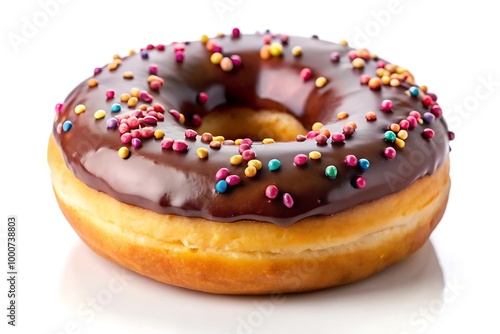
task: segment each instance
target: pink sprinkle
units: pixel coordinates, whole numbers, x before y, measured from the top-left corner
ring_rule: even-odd
[[[172,146],[172,149],[177,152],[182,152],[187,150],[188,148],[188,144],[183,140],[175,140]]]
[[[340,53],[335,51],[330,54],[330,61],[334,62],[338,62],[340,59]]]
[[[435,103],[431,97],[432,96],[426,95],[425,94],[422,98],[422,104],[426,107],[431,105]]]
[[[280,39],[283,45],[287,44],[289,40],[289,36],[287,35],[282,35],[284,34],[280,35]]]
[[[153,107],[155,111],[163,113],[165,112],[165,107],[164,109],[163,105],[159,104],[154,104]]]
[[[175,53],[176,52],[183,52],[185,49],[186,45],[185,43],[181,43],[175,42],[177,43],[173,43]]]
[[[283,199],[283,203],[286,207],[291,208],[293,207],[294,203],[294,201],[292,197],[289,193],[284,193],[282,199]]]
[[[356,58],[358,58],[358,55],[357,50],[352,50],[348,52],[348,56],[351,61],[355,59]]]
[[[156,64],[150,64],[149,67],[149,73],[155,75],[158,73],[158,65]]]
[[[129,127],[126,123],[121,123],[118,128],[119,133],[122,134],[128,132],[129,132],[130,128]]]
[[[348,126],[347,124],[343,126],[343,134],[347,137],[351,136],[354,132],[355,130],[353,126],[349,125]]]
[[[204,92],[200,92],[197,97],[197,101],[198,103],[203,105],[204,104],[208,101],[208,95]]]
[[[391,111],[393,107],[393,102],[390,100],[383,100],[380,105],[380,110],[385,111]]]
[[[219,45],[214,45],[213,50],[211,50],[215,53],[216,52],[222,53],[222,47]]]
[[[131,142],[132,138],[132,134],[128,132],[126,133],[125,133],[121,135],[120,139],[122,143],[127,144]]]
[[[248,161],[254,159],[256,156],[255,152],[249,148],[241,153],[243,160]]]
[[[182,63],[184,60],[184,54],[181,52],[179,51],[175,53],[175,58],[178,63]]]
[[[62,113],[64,105],[61,103],[57,103],[55,106],[55,111],[57,115],[60,115]]]
[[[140,139],[138,138],[132,138],[131,141],[132,146],[135,148],[140,148],[142,145],[142,143]]]
[[[409,121],[407,120],[401,120],[399,123],[400,129],[407,130],[409,129],[410,125]]]
[[[177,120],[181,119],[180,118],[180,114],[177,110],[171,109],[170,108],[169,113]]]
[[[333,141],[333,142],[337,143],[344,142],[345,140],[345,136],[344,134],[339,132],[336,132],[332,134],[331,137]]]
[[[408,115],[407,120],[409,123],[409,128],[410,130],[415,128],[416,127],[418,123],[417,119],[413,116],[409,116]]]
[[[141,136],[141,130],[139,129],[134,129],[130,131],[132,138],[140,138]]]
[[[114,98],[115,94],[114,90],[110,89],[106,91],[106,95],[107,99],[111,99]]]
[[[312,71],[308,68],[303,68],[300,72],[300,77],[305,81],[306,81],[311,78],[312,75]]]
[[[431,107],[431,112],[436,118],[441,116],[442,115],[442,111],[441,107],[437,104],[436,104]]]
[[[294,157],[294,163],[296,166],[300,166],[306,164],[308,159],[308,157],[304,154],[299,154]]]
[[[250,146],[251,147],[253,143],[253,141],[249,138],[244,138],[241,143],[244,144],[246,144]]]
[[[158,121],[156,118],[156,117],[151,116],[147,115],[149,116],[144,117],[142,120],[143,123],[149,125],[156,125]]]
[[[265,194],[267,198],[272,199],[276,198],[278,196],[279,192],[278,188],[274,185],[270,185],[266,187]]]
[[[360,176],[357,178],[356,179],[355,183],[357,188],[361,189],[366,187],[366,179],[364,177]]]
[[[237,67],[241,66],[242,62],[242,60],[240,56],[238,55],[232,55],[230,58],[234,66],[235,67]]]
[[[140,130],[141,132],[141,137],[144,138],[149,138],[153,136],[154,134],[154,129],[151,127],[145,127]]]
[[[296,136],[296,141],[299,142],[303,142],[308,138],[305,136],[300,134]]]
[[[158,112],[156,112],[156,115],[151,115],[157,118],[158,120],[158,121],[162,122],[160,121],[164,121],[164,115]],[[152,112],[154,112],[153,110]]]
[[[387,62],[382,60],[379,60],[377,63],[377,68],[385,68],[385,67],[387,64]]]
[[[239,28],[233,28],[232,31],[232,36],[235,38],[239,38],[241,33],[240,32]]]
[[[157,80],[152,80],[154,81],[151,81],[150,85],[149,85],[151,89],[155,90],[159,90],[163,85],[161,81]]]
[[[202,124],[202,117],[198,114],[194,114],[191,121],[194,127],[200,127]]]
[[[392,147],[388,147],[384,150],[384,154],[387,159],[393,159],[396,155],[396,150]]]
[[[198,135],[196,131],[191,129],[187,129],[185,132],[185,137],[188,139],[195,139],[197,136]]]
[[[216,180],[219,181],[225,179],[229,174],[229,170],[226,168],[220,168],[216,173]]]
[[[60,134],[61,134],[62,130],[62,123],[59,123],[56,128],[57,133]]]
[[[272,36],[269,34],[267,34],[263,36],[263,43],[266,44],[270,44],[272,39]]]
[[[434,132],[435,131],[429,128],[427,128],[423,130],[422,134],[425,138],[429,139],[433,138],[435,134]]]
[[[319,136],[319,131],[309,131],[306,136],[307,139],[314,139],[318,134]]]
[[[360,77],[360,83],[364,85],[368,84],[368,83],[371,78],[368,74],[362,74]]]
[[[140,124],[138,119],[134,115],[126,120],[126,124],[128,125],[130,129],[134,129],[138,128]]]
[[[163,51],[165,50],[165,45],[163,44],[158,44],[156,48],[158,49],[156,50]]]
[[[413,110],[415,111],[412,111],[408,114],[411,116],[415,117],[417,120],[421,118],[421,116],[420,112]]]
[[[230,186],[234,186],[239,184],[241,181],[240,177],[237,175],[230,175],[225,178],[226,183]]]
[[[96,67],[94,70],[94,75],[100,74],[102,72],[102,68],[100,67]]]
[[[357,166],[357,157],[353,155],[347,155],[344,160],[347,165],[352,167]]]
[[[152,102],[153,98],[149,93],[145,91],[141,91],[139,94],[138,98],[143,101],[147,103],[148,103]]]
[[[326,135],[319,133],[321,134],[317,134],[319,135],[315,137],[315,139],[318,145],[324,145],[327,143],[328,137]]]
[[[154,49],[154,45],[152,44],[148,44],[146,48],[148,50],[153,50]]]
[[[238,147],[238,152],[241,154],[245,151],[251,148],[251,145],[247,144],[249,143],[244,143],[242,142]]]
[[[163,150],[164,149],[168,149],[172,148],[174,141],[172,138],[166,138],[162,140],[160,144]]]

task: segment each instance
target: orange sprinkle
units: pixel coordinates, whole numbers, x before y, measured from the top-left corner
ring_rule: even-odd
[[[346,111],[341,111],[343,112],[339,112],[337,115],[337,119],[340,120],[346,119],[349,115]]]
[[[87,81],[89,87],[96,87],[98,85],[98,81],[96,79],[92,78],[93,79],[89,79],[88,82]]]

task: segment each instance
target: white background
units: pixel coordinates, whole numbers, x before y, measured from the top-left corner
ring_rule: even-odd
[[[500,94],[499,38],[498,11],[486,0],[456,2],[423,0],[401,1],[391,15],[379,16],[392,7],[389,0],[365,1],[284,1],[227,0],[183,1],[94,1],[70,0],[53,8],[44,23],[43,1],[5,1],[0,12],[1,31],[0,186],[0,205],[1,237],[0,332],[19,333],[389,333],[498,332],[499,271],[498,266],[500,220],[498,216]],[[215,296],[166,286],[123,270],[93,254],[77,237],[60,212],[53,197],[46,155],[46,145],[51,130],[55,104],[62,101],[74,86],[92,74],[93,68],[109,62],[114,53],[124,54],[145,45],[197,39],[203,34],[229,33],[236,25],[246,34],[261,30],[308,36],[316,34],[323,39],[334,41],[346,39],[355,47],[365,47],[385,58],[411,70],[420,84],[425,84],[436,93],[457,139],[452,142],[452,191],[445,216],[424,248],[409,259],[366,281],[336,289],[277,298]],[[17,214],[19,221],[18,328],[6,326],[6,222],[8,214]],[[26,22],[37,23],[40,27],[26,32]]]

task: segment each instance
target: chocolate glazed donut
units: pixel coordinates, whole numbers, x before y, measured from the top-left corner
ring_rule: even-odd
[[[331,217],[398,193],[448,165],[449,140],[454,136],[448,130],[435,94],[429,93],[426,86],[416,86],[411,72],[381,59],[366,50],[359,50],[315,38],[268,34],[241,35],[236,28],[232,34],[211,39],[203,37],[201,41],[149,46],[122,58],[116,56],[111,63],[95,70],[93,76],[76,87],[62,104],[57,105],[52,136],[68,169],[87,187],[127,205],[153,211],[157,215],[191,217],[198,223],[232,225],[244,222],[260,225],[264,228],[291,228],[309,219]],[[359,275],[296,287],[258,287],[216,288],[216,283],[206,287],[161,277],[120,259],[100,248],[95,251],[132,269],[168,283],[211,292],[236,293],[260,293],[272,290],[300,291],[340,284],[365,277],[412,253],[424,242],[443,213],[444,207],[433,215],[431,225],[417,242],[399,255]],[[311,131],[287,130],[287,126],[271,125],[257,133],[251,115],[243,126],[237,116],[230,124],[236,132],[205,125],[246,112],[257,117],[267,112],[288,117]]]

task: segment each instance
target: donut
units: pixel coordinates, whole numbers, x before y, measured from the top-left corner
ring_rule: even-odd
[[[242,34],[236,27],[231,33],[210,38],[205,35],[197,41],[150,45],[124,56],[117,55],[71,91],[64,101],[56,105],[52,132],[49,137],[48,156],[54,193],[63,214],[84,243],[102,257],[140,274],[170,285],[217,294],[260,294],[311,291],[360,281],[408,257],[425,243],[445,212],[450,186],[449,143],[455,135],[448,129],[436,95],[423,85],[417,85],[411,72],[364,49],[351,48],[345,41],[335,43],[318,38],[269,33]]]

